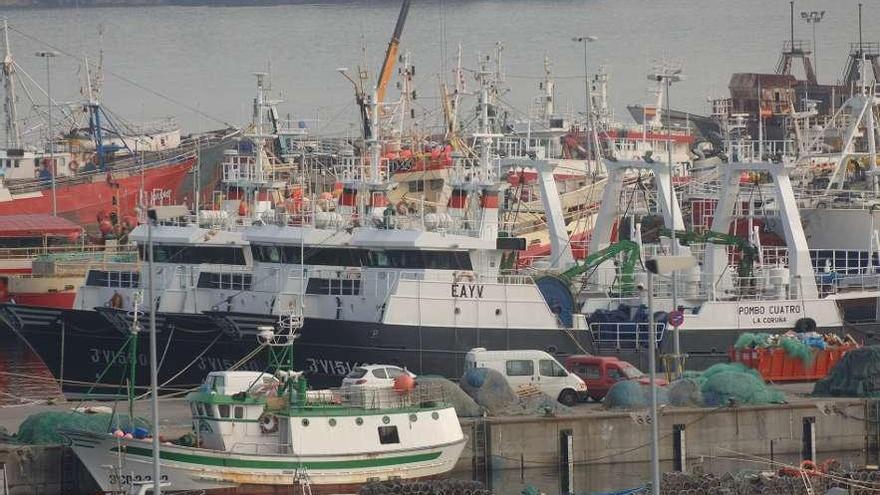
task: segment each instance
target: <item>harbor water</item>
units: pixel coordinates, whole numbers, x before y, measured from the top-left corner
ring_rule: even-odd
[[[60,101],[76,101],[81,97],[77,65],[85,54],[94,63],[103,48],[105,79],[103,99],[106,106],[130,121],[144,121],[172,115],[188,130],[214,128],[224,123],[240,124],[249,120],[251,108],[241,96],[252,91],[252,71],[265,71],[270,64],[274,89],[285,96],[279,111],[308,126],[341,133],[357,133],[357,111],[349,82],[336,69],[364,65],[375,77],[401,2],[386,0],[343,1],[317,0],[308,3],[259,7],[194,7],[22,9],[4,12],[14,30],[11,41],[19,62],[41,85],[45,80],[44,61],[31,55],[50,46],[71,56],[53,60],[53,96]],[[619,120],[628,120],[626,105],[643,103],[647,97],[647,75],[653,60],[664,56],[682,61],[688,79],[676,85],[671,94],[673,107],[708,114],[707,97],[726,94],[731,72],[774,72],[783,40],[789,39],[789,3],[752,0],[694,2],[687,0],[649,2],[642,0],[415,0],[400,45],[417,67],[415,80],[420,117],[439,123],[438,75],[449,80],[460,43],[463,67],[475,68],[478,53],[490,54],[496,41],[503,43],[502,58],[510,91],[503,98],[525,113],[543,75],[543,57],[550,56],[557,84],[557,107],[578,110],[583,107],[583,48],[571,38],[588,34],[600,38],[589,46],[588,58],[591,71],[605,65],[612,78],[610,100]],[[850,43],[857,40],[857,0],[826,2],[805,0],[796,2],[796,10],[826,9],[824,21],[817,26],[818,76],[823,83],[840,80]],[[880,39],[880,24],[870,21],[864,23],[864,40]],[[795,38],[810,40],[811,28],[797,18]],[[865,19],[877,19],[876,3],[866,2]],[[468,89],[478,88],[469,73]],[[99,42],[99,25],[103,30],[103,43]]]

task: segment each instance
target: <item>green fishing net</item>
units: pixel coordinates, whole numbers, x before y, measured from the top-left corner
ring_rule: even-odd
[[[880,346],[866,346],[848,352],[836,363],[827,376],[816,383],[813,390],[814,396],[865,397],[880,397]]]
[[[28,416],[20,427],[16,438],[20,443],[31,444],[58,444],[63,443],[63,438],[57,431],[62,428],[84,430],[98,433],[109,432],[112,428],[128,429],[132,428],[127,415],[119,415],[115,418],[110,414],[105,413],[91,414],[85,414],[77,412],[53,411],[47,411]],[[134,426],[148,428],[148,422],[140,418],[135,418]]]

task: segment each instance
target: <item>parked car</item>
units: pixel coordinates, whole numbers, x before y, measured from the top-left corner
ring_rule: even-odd
[[[566,358],[564,365],[566,369],[583,379],[587,386],[589,397],[596,401],[601,401],[613,385],[622,380],[637,380],[644,385],[649,383],[650,378],[629,362],[623,361],[615,357],[606,356],[577,355]],[[664,379],[657,378],[654,382],[659,386],[665,386],[669,383]]]
[[[546,352],[535,350],[491,351],[484,348],[474,348],[467,353],[465,359],[465,368],[489,368],[500,372],[514,390],[523,386],[530,385],[567,406],[573,406],[580,400],[586,398],[587,388],[583,380],[573,373],[568,372],[555,358]]]
[[[415,379],[416,375],[403,368],[391,365],[364,365],[353,368],[349,374],[345,376],[342,382],[342,388],[389,388],[393,387],[395,379],[400,376],[406,374]]]

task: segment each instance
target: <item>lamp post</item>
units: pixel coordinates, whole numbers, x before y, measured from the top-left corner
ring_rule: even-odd
[[[45,59],[46,63],[47,85],[47,99],[48,125],[47,140],[51,170],[52,215],[57,217],[56,173],[57,169],[54,157],[54,143],[52,113],[51,85],[50,68],[50,60],[57,56],[57,52],[51,51],[39,51],[34,55]]]
[[[816,25],[821,22],[825,14],[825,11],[802,11],[800,14],[802,19],[808,24],[812,25],[813,47],[813,58],[814,72],[818,82],[818,58],[817,53],[816,30]]]
[[[670,112],[670,85],[674,82],[680,82],[686,78],[681,72],[681,68],[669,68],[665,67],[655,73],[648,75],[648,80],[665,83],[665,108],[664,113],[667,138],[667,158],[669,170],[669,183],[668,200],[669,208],[672,254],[677,256],[678,252],[676,240],[675,211],[678,206],[677,202],[673,201],[674,195],[674,167],[672,151],[671,117]],[[675,374],[678,378],[682,374],[680,335],[678,326],[674,326],[673,336],[675,360]],[[677,283],[676,273],[672,272],[672,310],[678,310]]]
[[[149,323],[150,371],[152,421],[153,425],[152,444],[153,478],[154,482],[152,494],[161,495],[160,452],[158,385],[157,341],[156,320],[157,302],[155,298],[153,265],[154,261],[154,253],[152,235],[152,230],[159,222],[187,216],[189,212],[184,205],[173,205],[171,206],[160,206],[149,208],[147,212],[147,251],[148,271],[147,275],[148,291]]]
[[[587,141],[587,160],[591,159],[594,153],[598,159],[598,143],[595,135],[593,117],[591,95],[590,83],[588,67],[588,50],[587,45],[592,42],[597,41],[599,37],[593,36],[572,37],[572,42],[582,43],[584,48],[584,66],[585,88],[588,138]]]
[[[696,265],[696,259],[691,256],[657,256],[646,260],[648,301],[649,321],[649,376],[650,398],[651,434],[651,455],[652,495],[660,495],[659,441],[659,417],[656,378],[656,323],[654,317],[654,274],[662,275],[669,274],[674,276],[676,272],[690,268]]]

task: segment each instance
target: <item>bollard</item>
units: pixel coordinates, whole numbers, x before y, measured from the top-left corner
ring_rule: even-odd
[[[573,434],[571,429],[560,430],[560,454],[559,458],[560,462],[560,493],[563,495],[574,495],[574,455]]]
[[[673,471],[683,472],[686,471],[686,460],[687,456],[686,447],[685,424],[673,424]]]
[[[810,460],[815,462],[816,458],[815,431],[815,427],[816,417],[803,417],[802,456],[802,460]]]

